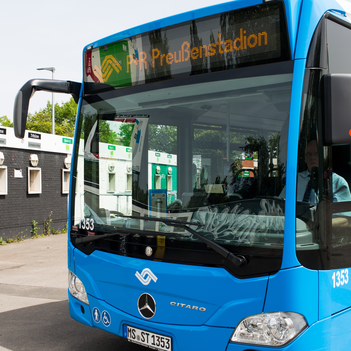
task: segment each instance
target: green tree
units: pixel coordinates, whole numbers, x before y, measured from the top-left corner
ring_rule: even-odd
[[[118,136],[116,132],[112,131],[108,122],[109,121],[100,120],[99,123],[99,142],[117,145],[121,144],[120,143],[118,140]]]
[[[75,122],[76,118],[77,105],[72,98],[67,102],[65,102],[60,105],[55,103],[55,134],[64,136],[73,137],[74,135]],[[33,114],[29,114],[28,117],[26,128],[28,130],[36,131],[50,134],[52,131],[52,104],[48,101],[46,107],[38,112],[36,112]]]
[[[148,126],[148,146],[150,150],[154,150],[159,152],[163,152],[171,154],[177,154],[177,126],[172,126],[152,124]],[[134,125],[135,124],[125,123],[120,126],[118,136],[121,141],[123,146],[130,146]]]
[[[171,154],[177,154],[177,127],[173,126],[163,125],[149,125],[149,132],[148,136],[149,140],[149,149],[154,150],[159,152],[163,152]]]
[[[95,115],[85,115],[82,121],[82,125],[80,138],[82,139],[86,138],[86,142],[92,132],[99,136],[97,140],[101,143],[105,143],[117,145],[121,145],[117,132],[113,131],[110,127],[110,122],[105,120],[101,120],[97,121],[98,116],[94,114]]]
[[[0,125],[6,127],[13,127],[13,123],[9,120],[7,116],[4,116],[0,117]]]
[[[131,139],[134,126],[134,124],[132,123],[125,123],[121,125],[120,128],[118,135],[120,138],[123,146],[130,146]]]

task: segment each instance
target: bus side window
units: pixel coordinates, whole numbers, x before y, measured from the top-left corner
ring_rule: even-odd
[[[344,145],[342,146],[333,146],[332,149],[332,181],[331,179],[332,187],[331,192],[333,200],[333,204],[336,203],[338,204],[333,206],[332,223],[332,247],[334,252],[343,246],[347,245],[351,245],[351,237],[350,233],[351,225],[351,196],[350,192],[351,176],[351,145]],[[351,260],[348,265],[345,261],[346,266],[350,266]]]
[[[333,185],[328,187],[332,194],[333,201],[330,205],[331,211],[326,212],[331,216],[331,234],[330,238],[331,262],[332,268],[336,268],[351,267],[351,197],[350,193],[351,183],[351,145],[340,145],[329,147],[329,174],[332,170],[332,180],[328,183]],[[339,45],[343,42],[350,42],[351,38],[351,29],[331,20],[327,20],[328,65],[329,73],[334,73],[351,74],[351,67],[349,58],[351,54],[351,47],[348,45]]]
[[[350,190],[351,187],[351,145],[344,145],[340,146],[332,146],[332,169],[334,173],[342,177],[346,182]],[[337,201],[351,201],[348,197],[343,197],[345,198],[340,197]]]

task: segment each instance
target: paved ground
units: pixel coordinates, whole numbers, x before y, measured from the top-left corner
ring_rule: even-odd
[[[4,246],[0,246],[0,313],[3,312],[50,302],[67,300],[67,259],[66,246],[67,234],[61,234],[59,235],[42,238],[25,240],[25,242],[9,244]]]
[[[68,309],[67,292],[67,279],[66,248],[67,234],[53,236],[0,246],[0,351],[46,351],[50,350],[61,351],[69,350],[86,351],[113,351],[117,350],[130,351],[145,351],[145,348],[128,343],[125,339],[112,335],[101,330],[85,326],[71,319]]]

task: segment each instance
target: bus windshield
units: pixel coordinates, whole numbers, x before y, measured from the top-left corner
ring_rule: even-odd
[[[116,234],[97,240],[75,244],[87,254],[97,249],[123,255],[182,263],[221,265],[222,258],[198,238],[183,228],[147,218],[164,218],[181,221],[201,235],[237,254],[247,254],[268,260],[265,270],[279,269],[282,251],[284,227],[284,200],[279,196],[285,184],[285,172],[288,117],[293,66],[291,62],[262,66],[259,70],[248,68],[227,72],[219,72],[194,78],[187,78],[155,84],[112,91],[85,97],[81,111],[76,163],[77,171],[74,183],[75,193],[72,220],[74,237]],[[252,262],[245,269],[252,273],[262,269]]]

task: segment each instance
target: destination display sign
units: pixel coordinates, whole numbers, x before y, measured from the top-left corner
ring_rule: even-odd
[[[272,62],[282,61],[290,59],[290,54],[288,36],[286,30],[285,17],[282,3],[271,3],[227,12],[160,29],[121,40],[85,52],[85,82],[102,83],[111,85],[116,88],[148,83],[154,81],[231,69]]]

